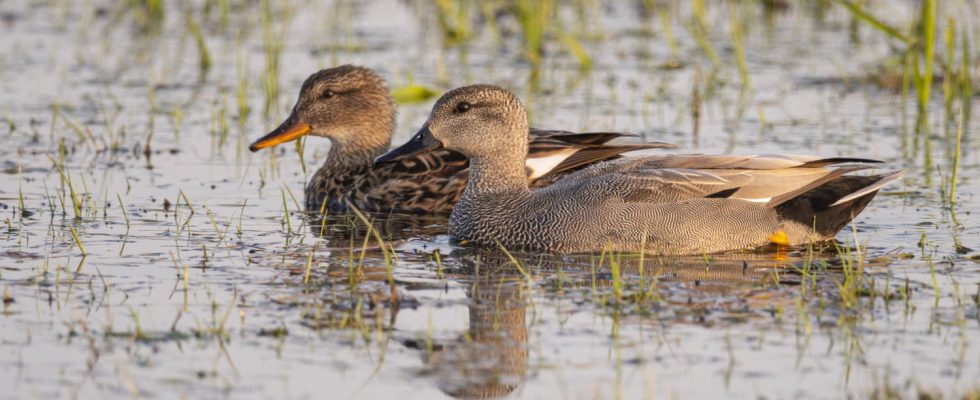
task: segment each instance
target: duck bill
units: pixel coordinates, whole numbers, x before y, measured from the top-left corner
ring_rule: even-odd
[[[419,154],[436,150],[442,148],[442,144],[433,137],[428,125],[424,125],[421,129],[414,137],[404,144],[382,155],[375,159],[374,164],[379,165],[393,162]]]
[[[297,121],[298,120],[291,116],[274,130],[254,142],[249,146],[249,150],[253,152],[283,143],[292,141],[308,134],[311,130],[311,126],[305,123]]]

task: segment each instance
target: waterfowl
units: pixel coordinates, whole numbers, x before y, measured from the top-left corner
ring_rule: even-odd
[[[761,247],[772,243],[791,246],[831,239],[871,201],[880,188],[902,176],[902,171],[862,176],[851,173],[868,167],[873,160],[795,156],[709,156],[705,155],[630,157],[600,163],[571,174],[549,186],[532,191],[524,178],[523,163],[527,155],[527,120],[523,106],[516,96],[495,85],[475,85],[452,90],[437,101],[426,123],[410,141],[375,160],[381,164],[423,152],[447,149],[459,152],[470,159],[470,177],[449,219],[449,233],[454,239],[484,245],[567,253],[593,252],[603,250],[665,254],[700,254]]]
[[[333,213],[344,213],[350,204],[363,211],[449,214],[467,180],[468,160],[452,150],[441,150],[406,158],[381,166],[372,166],[373,159],[388,150],[395,127],[395,106],[385,82],[375,71],[358,66],[346,65],[315,72],[303,83],[298,100],[288,118],[276,129],[252,143],[249,148],[253,152],[308,135],[324,137],[332,142],[325,162],[313,175],[305,189],[306,207],[312,210],[324,210]],[[609,132],[577,133],[531,129],[523,133],[529,143],[528,158],[525,168],[525,178],[532,187],[546,186],[567,173],[599,161],[614,159],[624,152],[652,148],[674,147],[665,143],[613,144],[607,143],[628,134]]]

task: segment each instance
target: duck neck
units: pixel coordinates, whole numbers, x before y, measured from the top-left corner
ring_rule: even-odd
[[[474,157],[470,159],[469,176],[464,196],[491,195],[509,192],[529,192],[527,177],[523,162],[510,159],[503,159],[492,157]]]
[[[394,129],[394,123],[366,128],[344,135],[339,138],[331,138],[331,146],[327,157],[320,171],[329,171],[333,174],[345,171],[357,171],[371,168],[374,159],[388,150],[390,146],[392,133]]]
[[[385,152],[390,145],[390,140],[382,143],[367,145],[363,144],[345,143],[336,141],[332,141],[330,150],[322,168],[334,171],[370,168],[375,158]]]

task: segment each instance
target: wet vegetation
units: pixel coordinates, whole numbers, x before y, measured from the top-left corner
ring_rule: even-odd
[[[980,71],[978,2],[954,0],[534,1],[517,0],[333,1],[138,0],[73,2],[12,0],[0,6],[0,277],[0,359],[6,396],[23,398],[180,397],[494,397],[588,398],[733,397],[980,398],[980,232],[976,106]],[[908,171],[902,184],[889,187],[833,244],[678,258],[631,254],[556,256],[450,244],[442,218],[359,213],[326,217],[304,211],[299,194],[330,146],[314,137],[254,155],[246,152],[249,141],[275,127],[289,112],[303,79],[317,69],[347,63],[365,65],[387,76],[399,103],[399,143],[421,125],[436,95],[455,86],[480,82],[498,83],[522,96],[535,127],[634,131],[642,140],[675,142],[683,153],[798,153],[878,158]]]

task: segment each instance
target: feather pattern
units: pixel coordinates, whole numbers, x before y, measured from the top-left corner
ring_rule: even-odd
[[[288,118],[276,129],[252,143],[248,149],[256,151],[308,135],[324,137],[331,141],[331,148],[322,166],[312,175],[305,189],[307,209],[343,214],[351,205],[368,212],[385,212],[448,214],[460,196],[469,175],[469,162],[461,154],[448,150],[440,150],[404,159],[392,164],[373,166],[373,160],[389,148],[395,125],[395,108],[386,83],[376,72],[364,67],[346,65],[317,71],[303,83],[298,100]],[[616,159],[623,153],[641,149],[674,147],[663,143],[607,144],[612,140],[633,135],[615,132],[576,133],[558,130],[525,129],[529,139],[527,168],[529,183],[532,187],[542,187],[552,183],[569,173],[600,161]]]
[[[342,160],[329,159],[311,178],[306,190],[307,208],[314,210],[323,209],[331,213],[344,213],[350,204],[361,210],[386,213],[391,212],[449,214],[460,197],[469,176],[468,160],[459,153],[448,150],[437,150],[374,167],[371,161],[381,153]],[[531,129],[529,133],[529,154],[526,162],[530,187],[543,187],[553,183],[570,173],[597,162],[617,159],[625,152],[645,149],[673,147],[663,143],[619,144],[606,144],[612,140],[633,135],[613,132],[585,133]],[[542,158],[553,157],[557,154],[576,157],[575,162],[538,163]]]
[[[436,141],[471,158],[468,183],[449,220],[449,233],[453,238],[480,245],[568,253],[582,253],[606,250],[663,254],[699,254],[756,248],[770,244],[795,245],[830,239],[869,204],[881,188],[901,177],[903,171],[866,175],[856,174],[878,161],[853,158],[825,158],[789,155],[656,155],[641,157],[626,157],[599,163],[571,173],[551,185],[536,189],[530,188],[521,170],[528,154],[524,147],[527,118],[518,98],[506,90],[490,85],[474,85],[453,90],[442,97],[433,108],[425,128],[415,138],[420,141]],[[454,112],[456,103],[478,104],[476,113],[465,114]],[[408,151],[408,147],[392,150],[385,158]]]

